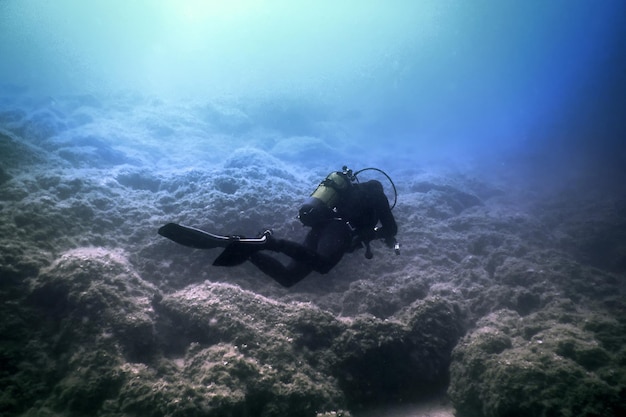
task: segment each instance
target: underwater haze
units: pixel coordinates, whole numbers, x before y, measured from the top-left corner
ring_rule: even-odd
[[[452,417],[570,416],[626,416],[626,0],[0,0],[0,416]],[[280,244],[274,248],[292,247],[278,239],[301,242],[309,231],[296,217],[302,204],[330,173],[348,167],[358,173],[358,181],[380,180],[398,226],[397,251],[375,238],[368,253],[359,245],[327,273],[313,272],[287,289],[252,265],[237,246],[262,251],[277,262],[288,262],[286,254],[268,251],[273,239],[252,248],[239,241],[230,247],[240,263],[229,268],[214,262],[233,238],[259,236],[270,228]],[[229,237],[202,237],[202,250],[176,244],[171,238],[182,231],[176,223]]]
[[[626,5],[621,1],[438,1],[92,1],[4,1],[0,2],[0,77],[3,85],[26,88],[30,94],[57,96],[71,94],[108,94],[126,90],[166,100],[224,100],[255,115],[258,122],[292,136],[315,136],[331,142],[342,141],[364,143],[374,152],[397,152],[403,164],[427,155],[444,153],[448,158],[503,149],[527,153],[540,152],[566,154],[590,147],[606,156],[615,156],[611,147],[623,147],[624,125]],[[545,163],[557,163],[556,156]]]

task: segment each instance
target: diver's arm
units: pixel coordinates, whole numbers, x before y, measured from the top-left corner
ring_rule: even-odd
[[[397,225],[381,183],[375,180],[373,180],[368,182],[369,186],[370,197],[381,225],[376,231],[377,237],[384,239],[388,246],[393,247],[395,243],[395,236],[397,233]]]

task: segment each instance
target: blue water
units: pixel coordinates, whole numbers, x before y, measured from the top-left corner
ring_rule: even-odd
[[[626,267],[626,0],[0,0],[0,411],[31,414],[69,411],[86,415],[118,410],[201,410],[204,387],[196,387],[194,367],[178,368],[182,359],[156,356],[157,369],[147,362],[153,393],[125,402],[143,389],[137,353],[188,349],[187,358],[196,364],[215,354],[205,348],[243,341],[236,325],[250,322],[244,333],[250,337],[231,366],[244,378],[260,370],[243,389],[228,380],[209,399],[238,407],[248,386],[258,385],[263,396],[276,388],[290,403],[299,401],[298,384],[326,399],[324,370],[344,348],[308,342],[318,331],[340,334],[322,313],[311,313],[311,332],[304,321],[309,314],[289,316],[287,333],[276,340],[286,347],[288,336],[303,329],[294,343],[293,363],[281,346],[274,351],[251,347],[290,306],[264,307],[231,285],[286,302],[303,301],[346,317],[367,313],[391,320],[393,335],[377,345],[382,355],[362,374],[359,363],[377,355],[368,333],[379,325],[367,319],[342,343],[357,351],[356,362],[346,355],[346,380],[359,382],[384,365],[384,377],[358,396],[379,387],[371,401],[428,383],[422,368],[444,383],[446,354],[432,347],[451,338],[437,336],[414,356],[415,340],[397,324],[420,316],[422,307],[412,302],[430,296],[452,301],[464,327],[492,311],[520,326],[495,342],[498,345],[528,332],[528,356],[513,341],[512,370],[556,352],[553,361],[574,364],[574,355],[581,367],[554,369],[580,380],[532,399],[524,407],[557,407],[550,393],[576,398],[576,409],[617,401],[623,304],[618,296]],[[217,249],[200,254],[156,235],[165,222],[178,222],[222,234],[254,236],[259,230],[273,229],[277,236],[299,241],[307,231],[295,217],[301,203],[332,169],[373,167],[389,172],[399,193],[395,212],[401,257],[379,242],[372,245],[375,256],[370,264],[360,254],[346,257],[328,276],[308,278],[286,291],[249,264],[235,268],[211,268]],[[209,302],[228,293],[228,300],[251,301],[263,310],[258,320],[226,303],[215,314],[195,315],[203,296]],[[503,378],[493,359],[480,353],[482,364],[493,367],[479,377],[483,387],[501,386],[512,393],[519,378]],[[210,323],[210,336],[177,340],[195,321]],[[380,179],[391,202],[397,197],[385,176],[370,169],[360,179]],[[148,285],[155,284],[166,297],[176,290],[185,291],[161,304]],[[273,377],[304,365],[302,379]],[[239,410],[256,410],[257,395],[249,395]],[[555,340],[536,351],[542,330]],[[495,395],[469,404],[496,407]],[[433,315],[443,335],[457,332]],[[280,365],[262,377],[261,362]],[[212,322],[241,312],[234,324]],[[403,366],[395,356],[411,358],[396,377],[393,368]]]
[[[21,94],[54,98],[86,94],[101,98],[128,92],[173,103],[218,102],[243,115],[246,123],[224,124],[226,133],[251,138],[256,127],[285,138],[302,137],[316,138],[329,144],[354,143],[366,148],[369,155],[389,155],[382,163],[406,165],[431,158],[458,159],[476,155],[504,164],[519,158],[546,169],[584,159],[584,170],[612,167],[611,174],[624,172],[626,127],[626,4],[623,0],[427,1],[235,1],[167,0],[154,1],[0,0],[0,79],[4,108],[12,106],[11,96]]]

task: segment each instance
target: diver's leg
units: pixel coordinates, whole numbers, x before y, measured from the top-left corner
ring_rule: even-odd
[[[269,238],[265,244],[251,246],[231,244],[217,260],[213,265],[232,266],[249,260],[262,271],[284,286],[289,287],[300,281],[312,271],[324,274],[330,271],[341,259],[343,255],[349,248],[351,240],[351,232],[346,223],[341,221],[332,221],[322,227],[313,229],[307,235],[303,244],[282,239]],[[293,260],[286,266],[276,259],[266,254],[259,252],[264,249],[283,253]],[[238,262],[228,262],[221,260],[228,249],[237,256],[232,256]]]
[[[339,220],[330,222],[319,229],[312,229],[303,244],[285,240],[275,240],[271,249],[282,253],[290,257],[300,264],[308,265],[315,271],[323,274],[329,272],[341,259],[343,255],[349,248],[351,241],[351,233],[347,224]]]
[[[315,271],[323,274],[327,273],[335,266],[339,263],[345,253],[349,251],[352,243],[352,233],[347,223],[337,220],[329,223],[322,231],[317,242],[317,246],[316,250],[318,257],[316,265],[314,267]]]
[[[249,260],[263,272],[275,280],[284,287],[290,287],[303,279],[313,271],[313,264],[316,256],[315,251],[319,237],[319,230],[311,229],[302,244],[283,239],[277,239],[270,237],[265,249],[283,253],[290,257],[291,261],[286,265],[274,258],[264,253],[258,252],[251,255]]]
[[[269,255],[259,252],[258,252],[251,255],[249,259],[256,267],[279,283],[281,285],[288,288],[305,278],[313,269],[312,267],[306,264],[293,261],[286,266],[284,265],[278,260]]]

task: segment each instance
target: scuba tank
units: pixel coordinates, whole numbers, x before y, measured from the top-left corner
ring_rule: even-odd
[[[394,192],[394,201],[390,209],[395,207],[397,200],[397,191],[394,183],[387,173],[377,168],[365,168],[355,172],[343,165],[342,171],[336,171],[329,174],[318,186],[308,199],[304,203],[299,210],[298,219],[306,226],[311,226],[318,223],[332,218],[336,216],[334,209],[336,208],[341,201],[342,197],[346,195],[354,182],[359,182],[357,175],[365,171],[373,170],[381,173],[389,180]]]
[[[334,211],[342,197],[351,186],[353,180],[352,171],[344,167],[344,172],[336,171],[329,174],[318,186],[311,195],[304,203],[300,209],[298,217],[305,226],[311,226],[321,221],[327,220],[334,217]]]
[[[318,186],[315,191],[310,196],[319,200],[331,209],[337,206],[343,193],[351,186],[351,182],[347,175],[342,172],[333,172],[326,177]]]

